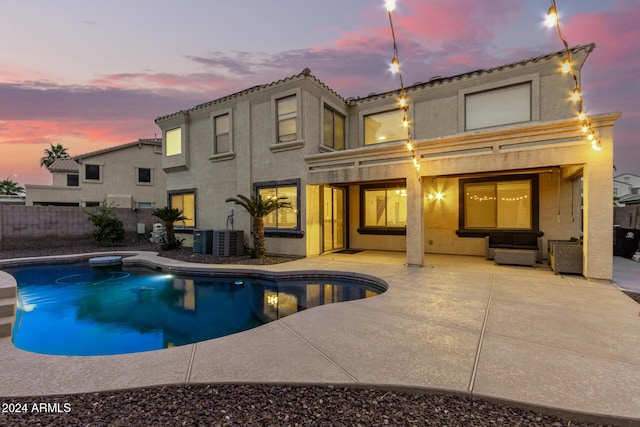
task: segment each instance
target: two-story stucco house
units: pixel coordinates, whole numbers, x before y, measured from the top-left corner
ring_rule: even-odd
[[[297,75],[252,88],[155,119],[163,134],[163,168],[166,172],[169,204],[182,208],[190,219],[182,225],[184,229],[226,229],[233,214],[233,225],[248,236],[251,229],[247,214],[224,199],[237,195],[286,196],[293,207],[279,210],[266,219],[267,252],[307,256],[349,248],[405,251],[408,265],[421,266],[429,253],[485,255],[485,237],[498,231],[529,230],[545,240],[584,237],[584,275],[589,278],[610,279],[612,275],[612,183],[613,127],[620,113],[592,115],[591,124],[598,134],[602,149],[596,152],[583,135],[576,105],[569,100],[574,85],[571,76],[561,73],[562,51],[489,69],[478,70],[456,76],[432,79],[406,88],[412,144],[419,170],[414,167],[414,156],[407,148],[407,130],[402,126],[403,111],[398,105],[399,90],[346,100],[306,70]],[[584,63],[595,44],[570,49],[578,79]]]
[[[613,188],[614,193],[613,194],[619,204],[625,205],[626,204],[636,204],[640,199],[640,176],[628,173],[622,174],[614,177]]]
[[[48,169],[52,175],[52,185],[26,185],[26,205],[75,206],[97,206],[103,203],[110,204],[122,208],[153,208],[166,206],[166,175],[162,168],[162,143],[160,138],[145,139],[67,158],[57,159]]]

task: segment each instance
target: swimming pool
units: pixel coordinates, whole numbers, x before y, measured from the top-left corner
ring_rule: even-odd
[[[230,276],[222,277],[174,275],[139,267],[109,267],[93,268],[86,262],[11,268],[5,270],[16,278],[18,285],[18,305],[12,337],[15,346],[26,351],[55,355],[106,355],[148,351],[199,342],[247,330],[305,309],[325,304],[371,297],[385,291],[380,285],[353,280],[335,280],[330,278],[286,279],[271,280],[254,277]]]

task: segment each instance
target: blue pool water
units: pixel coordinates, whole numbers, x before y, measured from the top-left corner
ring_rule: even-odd
[[[18,306],[12,340],[16,347],[32,352],[57,355],[109,355],[153,350],[188,344],[244,331],[308,308],[331,303],[364,298],[379,294],[382,290],[379,286],[325,279],[293,280],[274,281],[251,278],[172,275],[143,268],[113,267],[91,268],[87,262],[71,264],[44,265],[6,269],[18,282]]]

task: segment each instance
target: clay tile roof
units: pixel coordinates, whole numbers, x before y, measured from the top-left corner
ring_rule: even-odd
[[[258,85],[240,91],[211,101],[197,105],[187,110],[183,110],[167,115],[159,117],[155,119],[156,123],[163,120],[193,111],[208,107],[215,104],[221,103],[234,98],[238,98],[246,95],[280,85],[281,84],[295,80],[300,79],[308,78],[332,93],[345,102],[344,98],[312,74],[310,68],[305,68],[301,73],[275,81],[266,84]]]
[[[51,172],[79,172],[79,164],[72,158],[58,158],[47,168]]]

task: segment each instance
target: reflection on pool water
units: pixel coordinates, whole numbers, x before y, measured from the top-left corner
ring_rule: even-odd
[[[172,275],[143,268],[113,267],[92,268],[85,262],[72,264],[45,265],[6,269],[16,278],[18,285],[18,305],[12,341],[17,348],[38,353],[61,355],[109,355],[153,350],[188,344],[244,331],[308,308],[331,303],[359,299],[374,296],[383,291],[381,286],[357,281],[338,281],[331,279],[264,280],[255,278]]]

